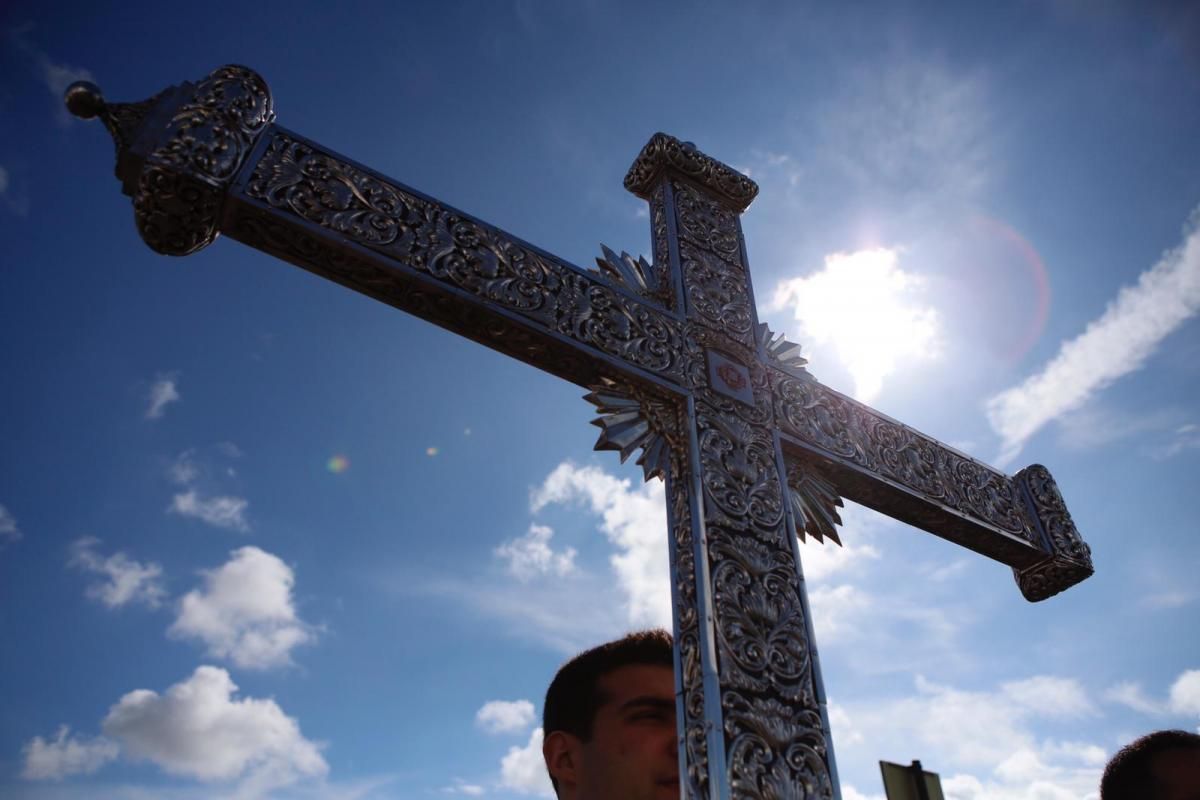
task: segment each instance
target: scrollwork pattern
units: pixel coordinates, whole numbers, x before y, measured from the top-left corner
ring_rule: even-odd
[[[217,238],[222,197],[220,191],[207,184],[156,166],[149,166],[142,171],[134,201],[135,221],[143,241],[152,249],[165,255],[182,256],[196,252],[210,244]]]
[[[674,282],[671,268],[668,225],[664,186],[658,185],[650,199],[650,208],[654,261],[653,268],[656,273],[659,290],[658,299],[669,309],[673,309],[675,304]]]
[[[696,414],[705,497],[711,503],[710,512],[724,525],[736,530],[752,530],[757,536],[775,536],[783,517],[783,501],[780,481],[774,462],[774,448],[770,435],[760,426],[755,426],[735,413],[698,401]]]
[[[832,776],[827,766],[828,748],[819,713],[812,708],[785,703],[773,698],[761,698],[730,691],[723,699],[726,734],[730,741],[730,763],[741,766],[731,775],[731,787],[736,797],[748,800],[781,800],[788,798],[810,800],[832,800],[834,793]]]
[[[685,291],[689,309],[704,321],[731,337],[747,344],[752,343],[753,313],[744,275],[734,269],[722,259],[692,246],[682,245],[681,250]]]
[[[466,304],[446,293],[433,291],[414,282],[398,281],[392,270],[374,260],[362,257],[265,212],[243,212],[235,216],[230,235],[256,248],[297,264],[350,288],[481,342],[490,347],[582,385],[587,385],[597,380],[595,359],[571,345],[560,343],[544,334],[491,313],[481,306]]]
[[[830,797],[832,781],[828,765],[828,745],[822,723],[812,669],[812,645],[808,637],[800,585],[783,509],[783,483],[774,459],[769,401],[764,410],[721,398],[702,388],[696,392],[695,413],[705,502],[707,550],[721,675],[721,693],[729,779],[737,797]]]
[[[159,164],[217,184],[228,182],[236,173],[258,137],[274,119],[273,101],[268,87],[260,75],[244,66],[228,65],[215,70],[195,86],[191,98],[176,109],[167,127],[167,140],[157,147],[149,160]]]
[[[676,181],[672,185],[680,236],[703,248],[708,249],[737,268],[742,269],[740,254],[740,226],[737,215],[689,185]]]
[[[1036,539],[1013,484],[1007,477],[958,453],[931,438],[891,420],[869,408],[814,381],[772,370],[776,414],[781,430],[832,455],[865,468],[918,493],[933,502],[947,505],[988,525],[1016,535],[1033,544]]]
[[[1019,587],[1026,598],[1034,602],[1049,598],[1094,574],[1090,549],[1077,530],[1054,480],[1049,471],[1039,463],[1019,471],[1015,481],[1022,487],[1040,527],[1044,532],[1052,552],[1048,559],[1032,567],[1014,571]]]
[[[757,185],[744,175],[697,150],[694,146],[661,132],[653,135],[628,171],[624,183],[626,190],[647,199],[655,187],[658,177],[667,169],[673,169],[715,193],[735,211],[742,211],[753,201],[758,191]]]
[[[683,347],[678,323],[661,310],[635,300],[587,274],[524,247],[504,233],[380,179],[281,131],[274,136],[246,186],[247,196],[332,231],[355,244],[367,247],[488,302],[537,322],[541,326],[679,383],[682,378],[681,355]]]
[[[158,107],[184,90],[169,89],[142,103],[107,105],[101,115],[118,149],[118,170],[141,170],[141,174],[119,176],[128,183],[137,183],[134,198],[135,221],[145,242],[158,253],[180,256],[195,252],[217,239],[225,191],[258,139],[275,118],[270,92],[260,75],[244,67],[228,66],[217,69],[194,86],[184,85],[190,92],[173,110]],[[147,118],[161,113],[170,115],[159,141],[149,143],[148,154],[127,160]]]
[[[676,601],[674,607],[676,645],[679,653],[684,715],[682,726],[686,768],[684,776],[685,796],[689,800],[707,800],[709,793],[708,721],[706,717],[705,694],[701,657],[700,628],[696,580],[695,544],[690,506],[688,471],[684,466],[686,449],[674,450],[675,459],[667,482],[671,527]],[[680,420],[678,432],[683,433],[683,425]]]
[[[1057,555],[1076,561],[1090,568],[1092,564],[1090,548],[1082,539],[1072,519],[1055,481],[1047,468],[1039,464],[1034,464],[1020,471],[1017,476],[1018,481],[1025,487],[1034,506],[1037,518],[1049,537]]]

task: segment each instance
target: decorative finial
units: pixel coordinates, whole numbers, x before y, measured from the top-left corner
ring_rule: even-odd
[[[65,92],[64,99],[67,108],[73,115],[82,119],[92,119],[104,112],[106,105],[102,92],[96,84],[88,81],[76,81],[69,85]]]

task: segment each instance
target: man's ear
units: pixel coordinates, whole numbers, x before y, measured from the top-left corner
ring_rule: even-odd
[[[542,749],[547,771],[559,786],[561,796],[570,796],[579,781],[580,751],[581,742],[578,737],[564,731],[555,731],[546,736],[543,741]]]

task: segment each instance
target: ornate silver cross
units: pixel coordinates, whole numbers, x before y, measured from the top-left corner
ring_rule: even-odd
[[[1011,566],[1026,599],[1042,600],[1090,576],[1091,558],[1047,469],[1030,465],[1011,478],[815,381],[795,346],[758,323],[739,217],[758,192],[752,180],[662,132],[652,137],[627,174],[624,187],[650,203],[654,264],[604,248],[598,271],[586,271],[275,125],[272,97],[263,78],[247,68],[226,65],[198,82],[174,86],[139,104],[107,104],[90,83],[70,87],[66,103],[80,117],[100,117],[117,143],[117,176],[133,201],[137,226],[146,244],[162,254],[187,255],[226,235],[585,387],[600,416],[597,449],[618,450],[623,460],[636,452],[646,476],[665,479],[670,540],[682,794],[687,798],[831,798],[839,795],[822,685],[796,538],[835,539],[843,496]]]

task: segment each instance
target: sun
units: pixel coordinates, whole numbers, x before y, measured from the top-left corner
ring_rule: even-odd
[[[791,311],[802,326],[807,345],[830,353],[846,367],[854,382],[853,396],[867,403],[879,395],[885,379],[904,363],[935,358],[940,353],[940,320],[934,308],[920,305],[915,298],[924,283],[920,277],[900,270],[896,250],[881,247],[828,255],[821,270],[807,277],[785,280],[776,289],[769,307],[773,311]]]

